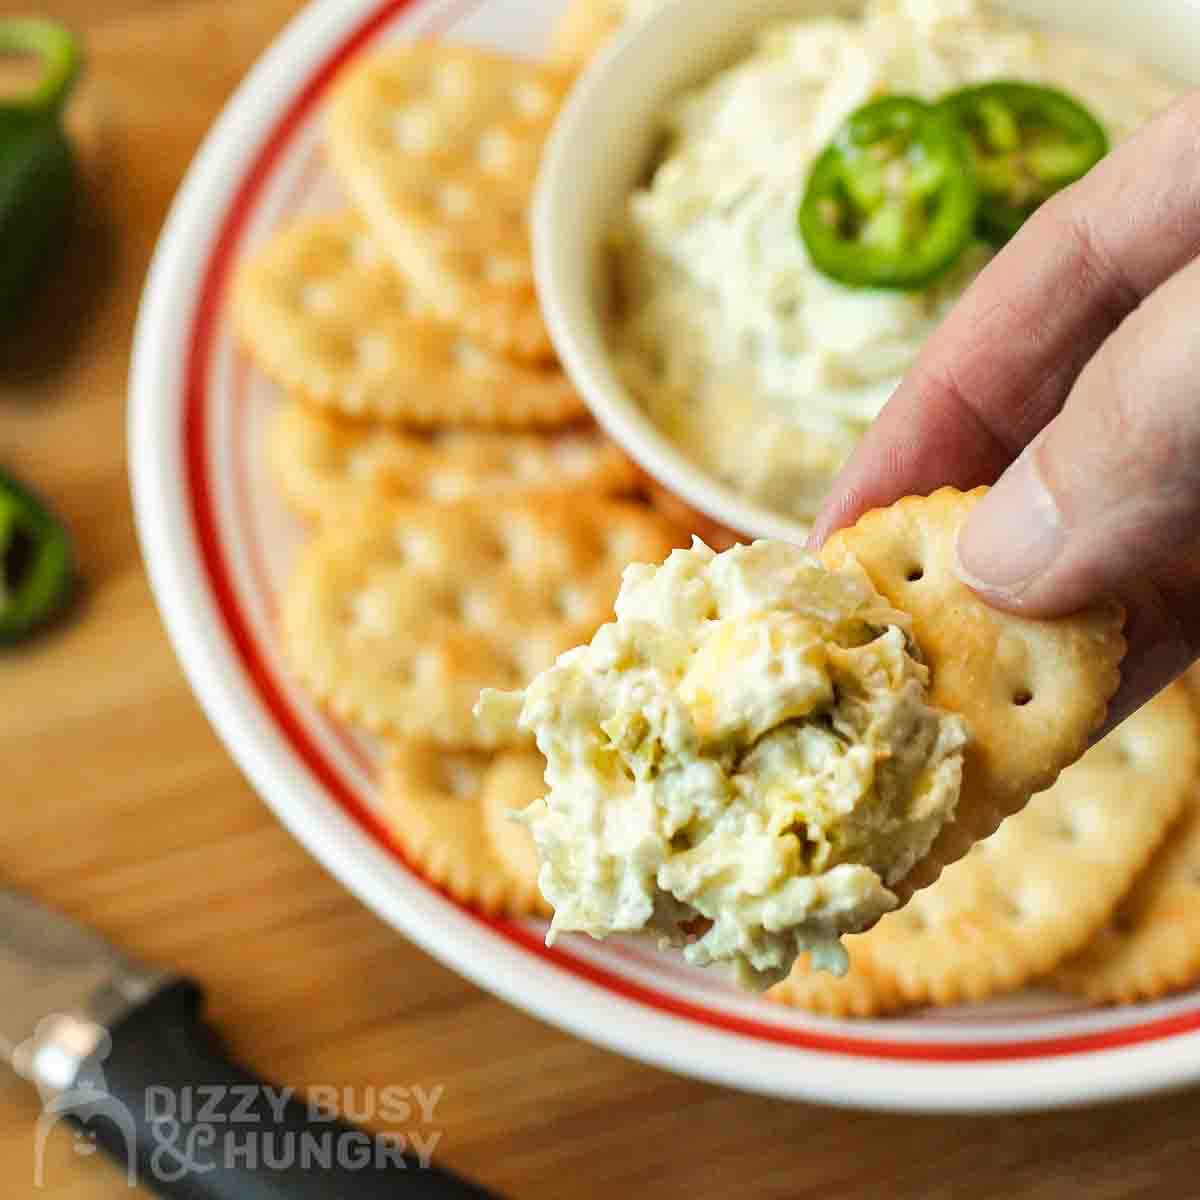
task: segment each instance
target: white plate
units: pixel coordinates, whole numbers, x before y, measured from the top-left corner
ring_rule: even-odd
[[[170,635],[206,712],[255,787],[308,849],[376,912],[444,962],[508,1000],[584,1037],[679,1072],[784,1097],[907,1110],[999,1110],[1078,1103],[1182,1084],[1200,1078],[1200,993],[1190,992],[1162,1003],[1115,1010],[1088,1009],[1046,994],[1027,993],[997,1005],[922,1013],[890,1021],[843,1023],[813,1018],[734,992],[713,975],[694,972],[637,944],[568,940],[550,952],[536,923],[491,920],[450,900],[406,864],[371,811],[371,748],[323,716],[290,681],[282,667],[274,620],[276,598],[296,532],[262,475],[258,442],[264,414],[277,397],[232,344],[226,307],[231,264],[286,216],[339,203],[318,157],[320,100],[333,75],[353,54],[387,39],[442,35],[535,55],[562,0],[320,0],[295,21],[246,80],[209,136],[176,199],[150,273],[138,326],[133,365],[130,434],[135,501],[145,557]]]

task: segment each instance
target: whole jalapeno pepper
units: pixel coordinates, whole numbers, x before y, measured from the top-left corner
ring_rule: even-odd
[[[827,276],[850,286],[914,289],[930,282],[951,266],[974,236],[978,207],[978,193],[966,140],[951,112],[908,96],[889,96],[854,111],[811,169],[799,214],[800,230],[814,265]]]
[[[956,118],[967,138],[980,190],[979,232],[993,243],[1002,244],[1010,239],[1034,211],[1054,193],[1081,177],[1108,152],[1108,137],[1096,118],[1074,99],[1056,89],[1015,81],[1001,80],[957,91],[942,99],[940,106]]]
[[[26,93],[0,99],[0,329],[20,315],[22,308],[57,242],[70,209],[76,178],[74,155],[61,123],[61,110],[77,76],[80,60],[78,42],[58,24],[34,19],[0,19],[0,55],[38,55],[44,64],[40,80]]]

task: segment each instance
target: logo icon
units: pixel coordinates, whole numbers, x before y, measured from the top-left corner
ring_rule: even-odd
[[[131,1189],[138,1184],[136,1153],[136,1120],[128,1108],[109,1094],[102,1064],[111,1055],[112,1045],[110,1034],[97,1025],[88,1030],[95,1045],[89,1056],[89,1069],[87,1078],[62,1091],[55,1090],[35,1076],[43,1108],[35,1127],[34,1170],[34,1185],[38,1190],[45,1187],[45,1151],[51,1131],[64,1120],[74,1127],[74,1152],[83,1157],[94,1155],[101,1141],[102,1125],[107,1123],[124,1151],[127,1184]],[[51,1016],[40,1022],[35,1036],[16,1048],[15,1060],[30,1062],[48,1045],[52,1044],[52,1029],[60,1024],[62,1018]],[[112,1143],[112,1134],[104,1140]]]

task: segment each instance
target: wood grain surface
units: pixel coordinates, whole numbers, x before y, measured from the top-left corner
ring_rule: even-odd
[[[136,544],[127,491],[123,429],[129,342],[143,276],[168,203],[201,136],[243,72],[299,4],[288,0],[21,0],[71,22],[88,36],[90,68],[76,117],[87,160],[90,203],[72,235],[68,266],[21,339],[0,342],[0,461],[44,489],[76,530],[87,590],[76,620],[47,641],[0,659],[0,875],[94,925],[137,955],[191,974],[211,989],[211,1016],[243,1059],[280,1082],[342,1088],[354,1108],[373,1084],[445,1088],[435,1118],[441,1158],[512,1197],[888,1197],[1187,1197],[1200,1191],[1200,1092],[1090,1110],[1008,1118],[917,1118],[847,1112],[754,1098],[673,1077],[582,1043],[513,1010],[436,964],[360,906],[294,843],[250,790],[210,729],[185,684],[155,613]],[[33,1187],[35,1096],[0,1071],[0,1196],[103,1200],[129,1194],[121,1178],[61,1130],[52,1137],[43,1193]]]

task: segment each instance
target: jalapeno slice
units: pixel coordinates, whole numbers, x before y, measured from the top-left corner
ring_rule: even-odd
[[[987,239],[1000,245],[1009,240],[1040,205],[1056,192],[1081,177],[1108,152],[1108,135],[1093,115],[1070,96],[1051,88],[1014,81],[1001,80],[957,91],[944,98],[940,105],[953,114],[966,134],[981,194],[979,230]]]
[[[0,472],[0,645],[21,641],[48,623],[66,607],[73,589],[73,573],[70,539],[64,527],[37,497],[5,473]]]
[[[799,215],[800,230],[814,265],[827,276],[851,286],[912,289],[932,281],[955,261],[973,236],[978,204],[978,194],[966,141],[951,113],[911,97],[890,96],[860,108],[851,115],[811,170]]]

